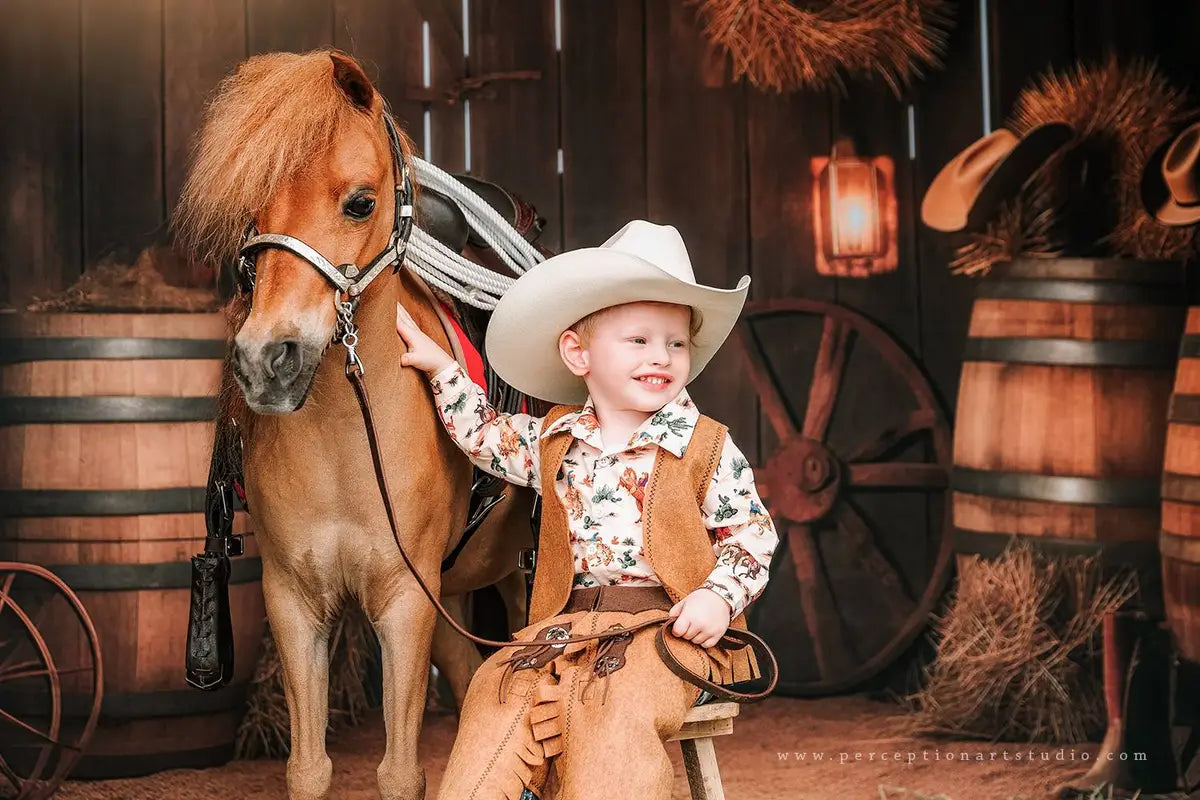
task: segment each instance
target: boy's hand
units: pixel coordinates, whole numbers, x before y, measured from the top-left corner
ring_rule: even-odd
[[[688,640],[704,648],[715,646],[729,627],[731,612],[729,604],[715,592],[706,588],[700,588],[695,590],[673,606],[669,611],[669,615],[676,618],[671,630],[675,635]]]
[[[411,366],[422,370],[432,377],[454,362],[453,358],[419,328],[411,316],[401,304],[397,303],[396,327],[398,333],[409,349],[401,355],[400,362],[402,366]]]

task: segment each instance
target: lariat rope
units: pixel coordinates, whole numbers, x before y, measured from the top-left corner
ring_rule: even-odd
[[[485,310],[492,310],[499,299],[516,279],[504,276],[462,257],[418,227],[414,225],[406,254],[406,265],[428,283],[439,288],[464,303]],[[442,169],[418,157],[412,157],[410,161],[419,183],[448,197],[458,205],[466,218],[471,230],[484,240],[514,274],[521,275],[545,259],[541,253],[529,242],[490,205],[478,195]]]

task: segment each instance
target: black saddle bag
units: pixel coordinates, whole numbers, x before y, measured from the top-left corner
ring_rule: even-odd
[[[219,421],[205,500],[206,537],[205,550],[191,558],[191,592],[187,639],[185,674],[187,682],[200,690],[217,690],[232,680],[234,665],[234,647],[228,588],[231,570],[231,557],[243,555],[242,537],[233,535],[233,522],[237,498],[234,487],[235,473],[226,469],[229,441],[225,437],[237,435],[231,423]]]

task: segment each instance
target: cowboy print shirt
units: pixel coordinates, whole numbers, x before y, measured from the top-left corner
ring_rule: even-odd
[[[682,457],[700,414],[685,390],[647,420],[618,448],[604,446],[591,397],[580,411],[566,414],[543,431],[544,418],[523,414],[499,414],[488,402],[484,390],[472,382],[459,364],[451,364],[429,380],[442,423],[461,450],[480,468],[507,481],[540,491],[539,440],[558,431],[569,430],[574,438],[564,457],[562,474],[554,487],[567,512],[575,568],[574,587],[605,585],[643,586],[660,584],[643,552],[641,514],[644,492],[658,447]],[[703,586],[717,593],[730,605],[733,618],[761,593],[767,581],[769,562],[779,540],[772,521],[757,493],[749,463],[726,432],[723,450],[701,509],[704,524],[711,532],[718,561]]]

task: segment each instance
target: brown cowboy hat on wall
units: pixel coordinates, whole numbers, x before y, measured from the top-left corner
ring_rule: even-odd
[[[942,168],[926,192],[921,208],[921,219],[928,227],[947,232],[981,228],[993,215],[1002,201],[1015,195],[1052,154],[1071,138],[1073,131],[1067,123],[1047,123],[1033,129],[1021,138],[1006,129],[999,129],[979,139],[961,152]]]
[[[1162,224],[1169,226],[1186,226],[1200,222],[1200,171],[1198,163],[1200,156],[1200,121],[1184,129],[1162,145],[1150,156],[1144,169],[1141,186],[1142,201],[1148,213]]]

